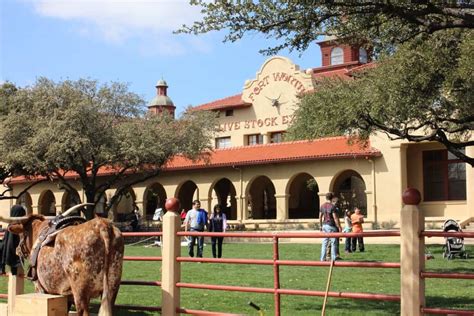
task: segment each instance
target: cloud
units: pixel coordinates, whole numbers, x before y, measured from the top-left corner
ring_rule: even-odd
[[[190,6],[188,0],[63,0],[30,0],[36,13],[44,17],[55,18],[76,23],[76,32],[82,36],[91,37],[100,37],[111,43],[123,44],[130,40],[139,39],[142,43],[159,38],[159,45],[155,41],[154,46],[162,47],[161,53],[166,54],[171,51],[175,53],[183,53],[192,49],[198,51],[205,51],[209,49],[203,41],[194,39],[190,36],[176,36],[171,33],[183,24],[189,24],[200,18],[200,9],[194,6]]]

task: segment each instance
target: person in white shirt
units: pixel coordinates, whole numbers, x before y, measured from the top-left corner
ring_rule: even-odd
[[[188,229],[192,232],[203,232],[206,226],[208,225],[207,220],[207,211],[200,208],[201,205],[199,200],[193,200],[193,208],[187,212],[186,217],[184,222],[185,230],[186,232]],[[204,238],[203,236],[190,236],[190,241],[188,245],[189,256],[194,258],[194,247],[197,238],[198,243],[197,248],[197,257],[202,258],[203,254]]]

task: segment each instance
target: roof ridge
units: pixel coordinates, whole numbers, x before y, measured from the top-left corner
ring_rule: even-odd
[[[242,96],[244,94],[242,93],[237,93],[237,94],[225,97],[212,101],[201,104],[194,107],[193,107],[194,109],[205,106],[211,104],[212,104],[223,101],[227,99],[233,98],[238,96]],[[242,102],[244,102],[243,99]]]

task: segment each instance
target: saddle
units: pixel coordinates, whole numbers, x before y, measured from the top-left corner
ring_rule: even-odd
[[[41,231],[30,257],[30,265],[27,272],[26,277],[35,282],[38,278],[37,273],[37,261],[39,252],[43,246],[53,243],[55,239],[57,234],[63,229],[70,226],[82,224],[87,220],[80,216],[70,216],[66,217],[59,215],[53,219],[49,221],[48,225]]]

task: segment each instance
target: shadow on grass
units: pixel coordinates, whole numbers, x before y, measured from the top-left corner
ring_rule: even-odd
[[[348,313],[355,311],[375,312],[379,312],[382,310],[384,314],[389,315],[395,315],[400,314],[400,304],[397,302],[371,301],[365,300],[341,299],[328,298],[326,306],[327,311],[335,314]],[[295,311],[305,311],[303,312],[312,311],[321,311],[322,307],[322,302],[317,302],[313,303],[305,303],[299,304]]]
[[[126,316],[130,315],[132,316],[151,315],[160,315],[160,313],[158,312],[144,311],[140,311],[122,308],[114,308],[113,313],[114,316]],[[99,309],[99,305],[95,304],[91,306],[90,311],[91,313],[98,314]]]
[[[425,304],[426,307],[435,308],[459,309],[463,309],[463,308],[471,310],[473,309],[471,298],[467,296],[463,297],[454,297],[432,296],[427,296]]]
[[[119,309],[121,310],[114,310],[114,314],[112,315],[121,316],[126,316],[130,315],[134,316],[149,315],[157,315],[161,314],[158,312],[154,312],[138,311],[128,310],[124,309]]]

